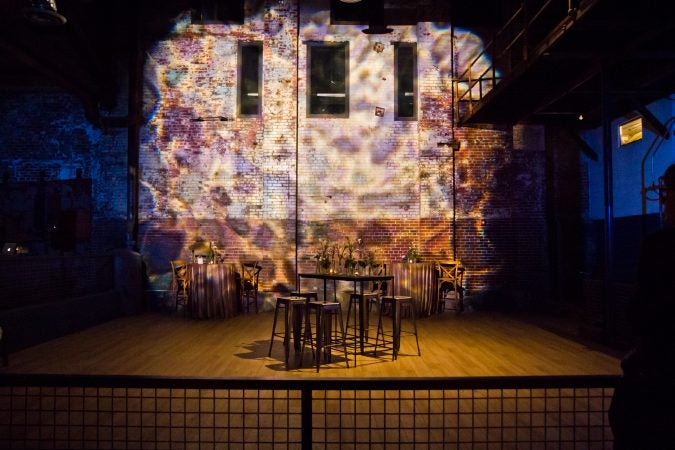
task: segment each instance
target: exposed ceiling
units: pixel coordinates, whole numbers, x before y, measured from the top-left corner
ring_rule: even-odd
[[[535,24],[523,32],[532,36],[540,36],[539,40],[532,39],[528,47],[513,46],[520,52],[527,52],[527,58],[517,55],[510,73],[474,107],[472,113],[462,115],[461,123],[465,125],[524,122],[553,123],[585,128],[601,125],[603,102],[609,119],[617,118],[640,109],[652,101],[675,94],[675,23],[666,1],[587,0],[570,3],[577,8],[545,30],[538,30]],[[508,71],[503,64],[500,70]],[[650,112],[642,110],[645,116]]]
[[[173,24],[171,19],[179,12],[189,8],[189,1],[133,0],[56,0],[57,12],[66,19],[65,24],[56,26],[32,23],[24,17],[25,8],[34,2],[28,0],[4,0],[3,13],[0,17],[0,89],[14,90],[59,88],[68,90],[82,100],[88,118],[95,122],[101,110],[115,108],[120,87],[119,83],[129,71],[133,49],[141,45],[141,38],[150,39],[167,32]]]
[[[566,30],[531,30],[548,36],[545,44],[528,48],[528,58],[513,67],[509,75],[462,119],[463,125],[500,124],[527,121],[546,123],[553,121],[578,125],[577,115],[583,114],[587,119],[585,126],[596,126],[600,117],[601,73],[608,82],[613,116],[618,116],[656,99],[675,93],[675,22],[666,10],[666,1],[629,2],[625,0],[569,0],[563,3],[576,6],[574,20],[561,24]],[[59,87],[71,91],[81,99],[90,118],[97,115],[99,110],[113,107],[118,94],[120,75],[129,70],[130,56],[135,45],[152,40],[168,31],[176,14],[191,7],[206,9],[214,1],[224,9],[238,3],[225,0],[56,0],[58,11],[68,20],[63,26],[47,27],[33,24],[24,19],[23,10],[30,0],[3,0],[3,13],[0,19],[0,89],[15,89]],[[354,4],[331,0],[332,21],[342,23],[370,23],[382,20],[386,26],[427,21],[452,21],[454,25],[480,30],[485,40],[506,21],[521,2],[517,0],[468,2],[388,0],[367,0]],[[382,15],[373,14],[373,8],[384,8]],[[543,0],[529,0],[527,4],[544,3]]]

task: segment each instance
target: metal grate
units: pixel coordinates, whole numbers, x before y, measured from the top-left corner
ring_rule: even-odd
[[[363,448],[534,449],[612,449],[612,437],[607,418],[607,411],[617,377],[534,377],[370,380],[363,379],[247,380],[83,376],[71,377],[2,375],[0,379],[0,448],[183,449],[246,448]]]

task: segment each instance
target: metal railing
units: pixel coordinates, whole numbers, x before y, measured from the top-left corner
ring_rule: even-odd
[[[193,448],[197,449],[234,448],[456,448],[573,449],[612,448],[612,434],[608,424],[607,411],[618,376],[362,379],[204,379],[124,376],[0,375],[0,448],[119,448],[134,449]]]
[[[477,103],[501,81],[507,78],[530,60],[538,56],[575,22],[578,9],[578,0],[531,0],[522,2],[512,15],[484,47],[466,66],[463,72],[453,79],[453,94],[457,101],[458,114],[471,115]]]

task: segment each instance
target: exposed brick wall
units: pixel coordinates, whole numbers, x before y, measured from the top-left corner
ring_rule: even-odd
[[[452,151],[436,144],[457,138],[463,147],[455,156],[457,255],[467,267],[467,282],[470,293],[507,289],[518,300],[546,291],[546,240],[543,185],[545,157],[540,129],[519,129],[515,132],[485,129],[455,129],[453,137],[450,62],[450,27],[439,23],[395,28],[391,36],[369,36],[360,32],[361,27],[329,24],[328,0],[303,4],[298,23],[295,1],[247,2],[247,16],[244,25],[193,25],[179,20],[176,33],[149,50],[146,65],[146,110],[154,111],[142,133],[141,161],[140,242],[152,283],[167,284],[168,259],[189,256],[189,245],[197,239],[213,241],[229,261],[252,259],[263,261],[263,285],[295,284],[296,254],[302,271],[313,269],[317,240],[324,238],[340,243],[360,236],[378,259],[400,260],[412,242],[426,259],[452,256],[453,233]],[[307,118],[306,103],[307,41],[349,42],[349,118]],[[236,118],[237,43],[244,40],[263,42],[263,111],[260,118]],[[394,97],[393,44],[397,41],[418,43],[418,121],[394,121]],[[457,36],[458,61],[465,61],[479,47],[479,40],[463,30]],[[223,116],[233,119],[226,122],[192,122],[197,116]],[[374,114],[375,106],[386,109],[383,118]],[[382,52],[373,51],[375,41],[385,44]]]
[[[451,122],[450,27],[438,23],[396,28],[390,36],[369,36],[360,32],[361,27],[329,24],[328,0],[304,4],[298,20],[295,1],[247,2],[244,25],[190,25],[186,15],[178,19],[175,33],[149,48],[145,69],[144,107],[147,123],[141,132],[140,167],[139,243],[153,285],[160,289],[168,283],[168,259],[189,256],[189,245],[199,238],[214,242],[228,262],[253,259],[263,262],[263,285],[294,284],[297,257],[301,267],[313,268],[313,256],[318,239],[327,238],[334,242],[361,237],[378,259],[400,260],[412,243],[425,259],[452,256],[454,210],[458,256],[467,267],[468,292],[546,290],[541,274],[547,269],[543,187],[545,160],[540,129],[454,129]],[[66,93],[50,92],[0,94],[6,118],[0,136],[1,162],[14,180],[34,181],[42,171],[51,179],[72,177],[79,167],[93,182],[94,206],[91,250],[100,251],[126,244],[126,130],[100,130],[88,124],[77,101]],[[350,63],[350,114],[348,118],[308,118],[306,112],[306,41],[349,41]],[[263,45],[263,110],[260,118],[236,117],[237,44],[242,41],[260,41]],[[418,121],[394,121],[393,41],[416,42],[418,53]],[[456,42],[458,70],[480,44],[469,32],[458,31]],[[455,199],[453,195],[452,151],[437,144],[454,138],[462,141],[462,149],[455,154]],[[195,122],[198,116],[224,116],[231,121]],[[383,118],[374,114],[375,106],[386,109]],[[385,44],[382,52],[373,51],[375,41]]]
[[[82,178],[91,178],[93,198],[92,222],[102,226],[93,226],[90,241],[86,243],[87,252],[95,252],[125,245],[127,196],[127,129],[114,129],[102,130],[95,127],[85,119],[81,103],[69,93],[51,89],[34,91],[15,91],[0,90],[0,109],[3,114],[3,120],[0,124],[0,164],[3,178],[7,177],[10,183],[36,183],[43,173],[45,180],[58,180],[75,179],[79,168]],[[41,238],[32,235],[31,239]]]

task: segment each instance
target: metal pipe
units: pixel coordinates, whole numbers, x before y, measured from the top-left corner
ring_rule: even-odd
[[[295,221],[294,232],[294,237],[295,243],[294,247],[295,279],[295,290],[299,292],[300,288],[300,284],[298,275],[299,271],[298,260],[299,230],[299,219],[298,206],[299,184],[298,180],[299,172],[299,99],[299,60],[300,38],[300,0],[297,0],[296,10],[297,12],[296,23],[296,90],[295,95],[296,111],[296,125],[295,148],[295,205],[294,217]]]
[[[453,144],[452,151],[452,198],[453,202],[452,211],[452,235],[453,259],[457,261],[457,236],[456,213],[456,162],[455,149]],[[454,81],[455,78],[455,45],[454,26],[451,19],[450,29],[451,31],[451,76]],[[452,99],[451,108],[451,120],[452,140],[454,145],[456,140],[455,133],[455,102],[456,102],[454,90],[451,90]]]
[[[610,302],[610,290],[613,268],[613,253],[614,228],[613,205],[613,173],[611,119],[610,90],[607,69],[603,68],[601,75],[601,110],[604,184],[604,244],[603,249],[604,263],[602,305],[603,318],[602,325],[602,333],[603,339],[606,343],[610,336],[611,307]]]

